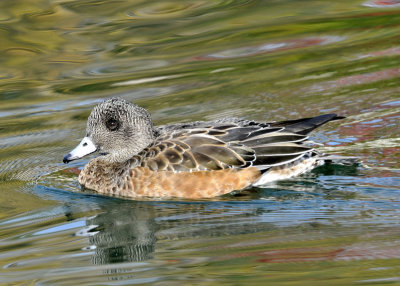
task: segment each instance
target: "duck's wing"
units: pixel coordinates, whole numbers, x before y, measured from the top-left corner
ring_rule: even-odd
[[[132,164],[147,167],[154,171],[172,171],[177,172],[184,171],[219,170],[229,168],[242,168],[254,166],[261,170],[265,170],[271,167],[289,163],[313,151],[313,149],[302,144],[308,137],[303,135],[285,131],[284,127],[249,121],[245,124],[241,123],[220,123],[212,125],[202,124],[188,128],[176,129],[159,137],[154,144],[145,149],[132,159]]]

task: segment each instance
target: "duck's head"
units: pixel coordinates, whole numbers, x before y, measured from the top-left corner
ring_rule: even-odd
[[[64,157],[63,162],[66,163],[83,157],[96,151],[100,153],[105,161],[116,162],[123,162],[131,158],[153,142],[155,135],[153,124],[149,113],[144,109],[121,98],[110,98],[95,106],[90,115],[87,122],[86,135],[77,147]]]

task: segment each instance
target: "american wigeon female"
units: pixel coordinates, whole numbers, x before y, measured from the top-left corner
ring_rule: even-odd
[[[231,118],[205,122],[194,122],[154,127],[149,113],[144,109],[121,98],[109,98],[95,107],[88,118],[86,135],[77,147],[64,157],[64,164],[97,151],[101,154],[89,162],[80,173],[79,182],[82,186],[103,194],[137,198],[145,197],[160,198],[187,198],[191,199],[215,197],[252,186],[260,186],[269,182],[299,175],[323,164],[327,158],[308,144],[308,133],[317,127],[330,121],[343,118],[334,114],[328,114],[315,117],[281,122],[265,123]]]

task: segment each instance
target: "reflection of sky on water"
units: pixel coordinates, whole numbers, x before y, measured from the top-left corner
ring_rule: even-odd
[[[198,59],[210,60],[213,59],[227,59],[258,55],[258,54],[267,53],[277,52],[287,50],[296,49],[314,46],[325,45],[345,40],[345,37],[333,36],[321,36],[323,37],[308,38],[291,40],[283,42],[271,43],[267,43],[259,45],[239,48],[230,49],[198,57]]]
[[[370,1],[367,1],[363,3],[363,6],[374,8],[392,8],[399,7],[400,5],[400,1],[398,0],[374,0]]]

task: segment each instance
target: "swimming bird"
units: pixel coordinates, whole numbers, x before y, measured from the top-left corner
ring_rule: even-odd
[[[302,119],[266,123],[234,118],[228,118],[212,121],[200,121],[155,127],[148,112],[144,109],[121,98],[109,98],[94,107],[87,121],[86,135],[77,147],[64,157],[63,162],[67,163],[97,151],[99,156],[89,161],[79,174],[79,183],[84,187],[102,194],[135,198],[185,198],[190,199],[211,198],[253,186],[261,186],[270,182],[297,176],[323,164],[330,159],[310,145],[307,134],[316,128],[330,121],[345,118],[334,114],[328,114]]]

